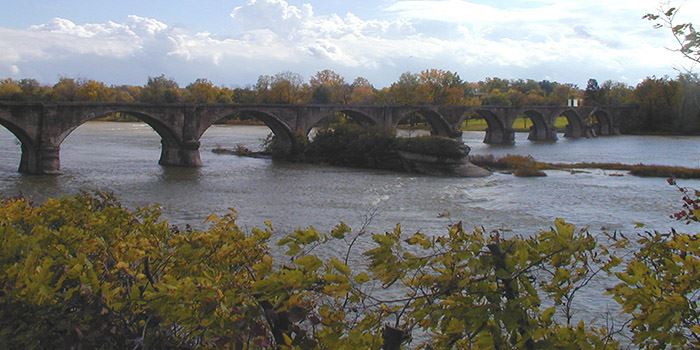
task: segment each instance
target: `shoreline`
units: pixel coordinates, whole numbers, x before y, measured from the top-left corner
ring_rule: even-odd
[[[661,131],[657,132],[649,131],[651,132],[622,132],[621,136],[675,136],[696,137],[700,137],[700,132],[692,133],[664,132]],[[267,126],[265,123],[251,119],[252,120],[231,120],[215,123],[215,125],[249,126]],[[143,123],[143,121],[137,118],[130,119],[126,119],[110,117],[105,117],[92,120],[94,122],[115,122],[138,123]],[[479,128],[461,128],[460,131],[465,132],[485,132],[485,129]],[[396,129],[403,130],[416,130],[429,131],[429,129],[420,127],[414,128],[409,128],[400,126]],[[517,133],[527,133],[531,130],[522,128],[514,128],[513,131]],[[565,130],[557,130],[558,133],[563,133]]]

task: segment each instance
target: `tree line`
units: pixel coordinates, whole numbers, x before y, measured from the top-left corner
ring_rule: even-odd
[[[474,106],[489,105],[518,107],[529,105],[547,105],[566,106],[572,98],[584,105],[636,105],[640,107],[637,118],[628,118],[622,126],[623,132],[665,132],[700,133],[700,80],[696,74],[686,73],[675,78],[665,77],[648,77],[635,86],[609,80],[599,84],[596,79],[590,79],[584,89],[572,84],[545,80],[488,78],[477,82],[466,82],[455,72],[437,69],[428,69],[418,73],[406,72],[395,82],[383,88],[377,88],[364,77],[357,77],[351,82],[332,70],[319,71],[307,80],[300,74],[289,72],[259,76],[255,84],[243,87],[219,86],[207,79],[198,79],[183,88],[175,81],[163,75],[149,78],[144,86],[122,85],[108,85],[100,81],[63,77],[53,86],[43,85],[34,79],[0,79],[0,100],[47,102],[62,102],[83,101],[87,102],[158,103],[326,104],[360,104],[367,105],[406,104],[441,104]]]

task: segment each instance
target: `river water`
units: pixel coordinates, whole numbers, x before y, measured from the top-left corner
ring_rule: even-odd
[[[270,131],[262,126],[213,126],[202,138],[201,156],[205,166],[197,169],[162,167],[157,164],[160,153],[160,138],[149,126],[139,123],[90,122],[80,127],[63,142],[61,152],[62,176],[32,176],[17,173],[20,155],[19,143],[6,129],[0,129],[0,196],[23,194],[39,201],[47,197],[75,193],[81,190],[106,190],[114,192],[126,204],[133,207],[161,203],[165,217],[173,223],[202,227],[204,219],[211,213],[223,213],[229,208],[236,208],[243,227],[261,226],[264,220],[271,220],[279,233],[310,225],[326,231],[341,220],[356,228],[362,225],[369,212],[376,211],[368,229],[375,232],[392,229],[396,223],[401,223],[405,233],[420,230],[427,234],[443,234],[450,222],[463,221],[466,227],[483,226],[487,229],[527,235],[549,227],[555,218],[560,217],[598,233],[603,229],[633,232],[635,223],[645,223],[649,229],[668,230],[671,226],[686,229],[668,216],[679,207],[680,195],[665,179],[609,176],[617,172],[593,170],[581,174],[549,170],[546,178],[519,178],[504,174],[495,174],[486,178],[440,178],[388,172],[291,163],[215,154],[210,150],[218,145],[231,148],[240,143],[256,149]],[[580,162],[589,161],[678,165],[700,167],[700,137],[620,136],[573,140],[561,138],[557,143],[529,143],[526,134],[517,134],[515,146],[491,146],[481,143],[484,132],[466,132],[463,138],[475,154],[530,154],[538,160],[554,162]],[[607,302],[592,295],[590,301],[599,310],[605,309]],[[700,188],[700,180],[686,180],[681,185]]]
[[[592,229],[632,230],[637,221],[658,229],[679,226],[667,217],[679,204],[679,195],[663,178],[609,177],[612,172],[595,170],[585,173],[550,171],[547,178],[518,178],[500,173],[486,178],[440,178],[388,172],[291,163],[215,154],[210,150],[218,145],[231,148],[240,143],[257,149],[270,130],[260,126],[213,126],[202,138],[201,156],[205,167],[195,169],[162,167],[157,164],[160,153],[160,138],[148,125],[137,123],[91,122],[80,127],[63,142],[61,152],[62,176],[32,176],[17,173],[20,154],[18,142],[8,131],[0,128],[0,195],[24,194],[39,200],[52,196],[74,193],[82,189],[110,190],[131,207],[160,203],[167,218],[175,223],[199,225],[209,214],[225,212],[227,208],[236,208],[240,214],[240,222],[247,226],[259,226],[268,218],[280,231],[311,225],[326,230],[341,220],[356,226],[362,223],[366,214],[377,209],[370,227],[375,230],[385,230],[400,222],[407,231],[443,232],[450,221],[462,220],[469,226],[480,225],[525,233],[548,227],[557,216],[580,225],[587,225]],[[538,160],[554,162],[579,162],[588,161],[680,165],[700,167],[700,137],[623,136],[572,140],[562,138],[554,144],[529,142],[524,134],[517,134],[515,146],[491,146],[482,143],[483,132],[466,132],[463,139],[472,149],[472,154],[530,154]],[[700,181],[681,181],[681,184],[699,188]]]

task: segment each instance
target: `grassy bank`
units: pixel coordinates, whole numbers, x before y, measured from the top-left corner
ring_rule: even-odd
[[[514,175],[535,173],[545,170],[565,170],[570,171],[576,169],[596,169],[622,171],[627,171],[632,175],[643,177],[659,177],[666,178],[670,177],[688,179],[700,179],[700,169],[674,166],[649,165],[641,164],[604,163],[594,162],[564,163],[552,163],[536,161],[531,156],[509,155],[500,158],[496,158],[490,155],[486,156],[477,156],[470,156],[471,162],[479,166],[497,170],[513,171]]]
[[[464,121],[461,127],[461,131],[485,131],[488,127],[487,123],[485,119],[469,119]],[[531,126],[533,126],[532,120],[528,118],[517,118],[513,124],[513,130],[516,132],[528,132]],[[555,128],[560,131],[564,131],[568,123],[566,117],[560,116],[555,121]]]

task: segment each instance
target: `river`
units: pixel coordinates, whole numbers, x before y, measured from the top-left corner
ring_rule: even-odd
[[[581,174],[549,170],[546,178],[521,178],[498,173],[486,178],[441,178],[388,172],[291,163],[215,154],[210,151],[216,146],[233,147],[239,143],[255,149],[270,131],[262,126],[213,126],[202,138],[201,156],[205,166],[197,169],[162,167],[157,164],[160,153],[160,138],[148,125],[138,123],[90,122],[80,127],[66,139],[61,148],[61,166],[63,174],[59,176],[33,176],[16,173],[20,157],[19,143],[5,128],[0,130],[0,195],[8,196],[22,194],[39,201],[48,197],[75,193],[81,190],[107,190],[116,193],[123,203],[133,207],[159,203],[166,218],[173,223],[202,227],[204,219],[211,213],[224,213],[229,207],[238,210],[242,227],[262,226],[264,220],[271,220],[278,232],[287,232],[295,228],[312,225],[326,231],[341,220],[358,228],[370,212],[377,211],[368,228],[375,232],[389,230],[399,222],[406,233],[419,230],[427,234],[444,234],[450,222],[463,221],[466,227],[478,226],[526,235],[549,227],[555,218],[562,217],[597,234],[603,229],[632,232],[636,222],[646,223],[647,227],[664,231],[672,227],[692,229],[670,219],[669,214],[680,207],[680,195],[665,179],[609,176],[617,172],[591,170]],[[528,142],[526,134],[517,134],[515,146],[491,146],[481,143],[484,132],[466,132],[463,137],[474,154],[529,154],[542,161],[557,162],[580,162],[589,161],[678,165],[700,167],[700,137],[619,136],[572,140],[561,138],[558,142],[542,144]],[[592,295],[588,299],[601,313],[609,302]],[[700,188],[700,180],[679,181],[684,186]]]
[[[442,232],[449,221],[463,220],[467,226],[479,225],[525,233],[548,227],[556,216],[593,229],[632,230],[636,222],[642,222],[658,230],[679,225],[667,217],[680,203],[677,191],[660,178],[612,177],[610,171],[591,170],[587,173],[549,172],[547,178],[518,178],[500,173],[486,178],[440,178],[388,172],[291,163],[215,154],[210,150],[217,146],[232,147],[239,143],[257,149],[270,130],[260,126],[213,126],[202,138],[201,156],[205,167],[195,169],[162,167],[157,164],[160,153],[160,138],[148,125],[137,123],[91,122],[80,127],[66,139],[61,148],[61,176],[32,176],[17,173],[20,155],[19,143],[6,129],[0,129],[0,195],[23,194],[39,200],[52,196],[74,193],[82,189],[114,191],[126,205],[137,206],[160,203],[167,218],[175,223],[199,225],[210,213],[221,213],[231,206],[240,212],[240,222],[249,227],[256,226],[268,218],[282,231],[309,224],[325,230],[341,220],[357,226],[371,209],[378,211],[370,226],[376,230],[385,230],[400,222],[407,231]],[[538,160],[554,162],[579,162],[588,161],[679,165],[700,167],[700,137],[619,136],[572,140],[562,138],[556,143],[531,143],[519,132],[514,146],[492,146],[481,143],[484,132],[466,132],[463,139],[472,149],[472,154],[530,154]],[[688,180],[680,184],[698,188],[700,181]]]

